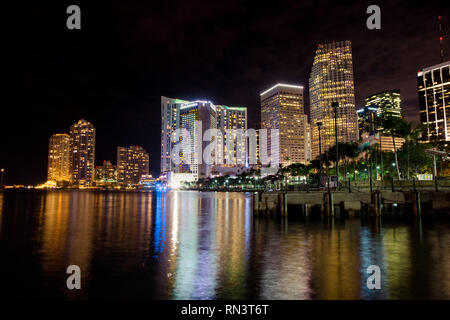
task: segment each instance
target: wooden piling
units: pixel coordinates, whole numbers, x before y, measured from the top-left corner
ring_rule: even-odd
[[[279,211],[282,216],[286,216],[288,212],[287,205],[288,204],[287,199],[287,193],[283,192],[283,193],[278,194],[278,206]]]
[[[374,216],[378,216],[380,215],[381,207],[381,196],[379,191],[376,191],[371,193],[371,201],[373,210],[373,214]]]
[[[334,200],[333,193],[330,191],[326,193],[324,193],[324,204],[326,215],[329,217],[334,217]]]
[[[258,215],[260,210],[260,194],[259,192],[255,192],[253,196],[253,213],[256,215]]]
[[[416,191],[417,192],[413,192],[412,197],[412,208],[414,216],[420,216],[421,214],[421,197],[420,192]]]

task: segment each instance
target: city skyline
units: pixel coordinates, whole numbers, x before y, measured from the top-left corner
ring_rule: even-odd
[[[189,100],[206,99],[248,106],[249,126],[254,128],[258,122],[259,93],[275,83],[298,83],[305,86],[305,112],[309,113],[308,78],[317,44],[348,39],[352,41],[354,62],[356,108],[363,106],[363,98],[377,92],[397,88],[402,92],[403,107],[407,119],[418,119],[417,71],[439,63],[439,47],[436,17],[441,13],[444,2],[430,3],[423,7],[395,2],[382,5],[382,30],[369,31],[365,26],[366,8],[363,4],[342,8],[335,3],[327,11],[312,3],[280,5],[275,9],[280,13],[270,24],[267,20],[272,10],[244,6],[238,17],[251,10],[254,15],[244,23],[249,26],[243,33],[238,31],[241,22],[233,19],[226,27],[220,23],[208,30],[198,29],[214,13],[215,17],[225,17],[238,8],[239,4],[226,10],[218,6],[205,7],[198,11],[196,22],[183,17],[180,11],[193,10],[182,5],[171,18],[170,29],[161,28],[169,12],[164,8],[135,7],[115,29],[111,30],[105,20],[95,18],[105,14],[104,8],[93,4],[83,5],[83,11],[91,17],[78,34],[58,29],[58,19],[52,18],[45,24],[40,23],[41,12],[45,10],[55,16],[66,9],[62,7],[31,6],[22,12],[29,18],[19,31],[25,40],[17,44],[19,49],[27,54],[10,64],[21,72],[12,78],[13,83],[21,81],[11,93],[16,97],[7,112],[8,122],[1,129],[6,141],[2,149],[0,167],[6,168],[6,183],[32,184],[45,181],[48,138],[54,133],[61,132],[77,119],[84,118],[96,126],[96,166],[104,160],[114,159],[116,145],[141,145],[150,153],[152,174],[158,173],[160,145],[159,134],[159,98],[161,94],[184,97]],[[180,31],[183,36],[173,38],[173,44],[160,53],[153,49]],[[107,9],[111,16],[121,11],[121,4],[116,4]],[[30,134],[35,142],[25,149],[19,147],[24,139],[30,140]],[[192,43],[192,54],[180,49],[185,43]],[[448,37],[444,37],[444,51],[448,52]],[[84,46],[92,47],[89,53],[79,50]],[[319,18],[313,21],[302,11]],[[444,19],[444,33],[448,28],[448,21]],[[348,21],[345,25],[337,22],[343,18]],[[277,49],[284,43],[289,50]],[[28,159],[32,154],[34,159],[31,164]],[[57,45],[52,42],[56,37],[59,41]],[[237,50],[245,44],[245,51]],[[201,50],[208,47],[214,50]]]

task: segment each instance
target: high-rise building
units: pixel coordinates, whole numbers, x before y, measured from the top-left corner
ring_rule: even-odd
[[[379,116],[377,115],[378,109],[376,106],[365,106],[365,107],[357,110],[358,120],[359,134],[359,138],[361,138],[364,133],[367,133],[374,134],[378,131],[379,125]]]
[[[58,186],[67,186],[71,179],[70,168],[70,138],[68,134],[53,134],[49,140],[48,167],[47,180],[56,182]]]
[[[365,98],[365,106],[368,107],[376,108],[376,114],[378,117],[387,116],[391,116],[395,118],[402,118],[401,107],[401,99],[400,90],[396,89],[394,90],[386,90],[382,92],[374,94]]]
[[[437,65],[426,68],[418,72],[417,81],[418,79],[418,88],[420,115],[420,121],[427,126],[427,131],[423,137],[425,141],[450,141],[450,60]]]
[[[95,152],[95,137],[96,131],[93,125],[85,120],[81,119],[70,127],[70,169],[72,177],[71,182],[73,187],[87,187],[92,185],[94,176]]]
[[[175,131],[180,125],[180,109],[181,105],[189,103],[189,102],[185,100],[169,98],[161,95],[161,122],[162,126],[161,131],[161,161],[160,170],[162,175],[166,174],[173,170],[173,164],[171,160],[171,152],[175,137]]]
[[[340,41],[326,44],[319,44],[315,55],[309,80],[310,92],[310,120],[312,131],[312,156],[314,160],[319,154],[319,138],[317,122],[322,122],[321,131],[321,136],[322,152],[326,151],[335,144],[335,111],[332,104],[338,102],[337,114],[338,142],[358,141],[358,121],[355,106],[354,83],[351,41]]]
[[[218,146],[226,146],[226,131],[229,129],[247,129],[247,112],[246,108],[240,107],[233,107],[222,105],[216,105],[209,101],[198,100],[189,101],[161,96],[162,121],[161,140],[161,174],[171,176],[167,178],[171,180],[173,185],[178,185],[182,182],[190,181],[194,181],[200,178],[210,176],[216,168],[215,164],[208,164],[203,158],[203,152],[207,146],[212,142],[203,140],[203,136],[206,130],[211,129],[218,129],[222,132],[224,139],[220,141],[216,140]],[[183,139],[175,134],[177,129],[185,129],[189,136],[189,145],[184,147],[189,149],[190,156],[188,156],[181,151],[179,154],[180,162],[176,163],[172,158],[172,152],[175,146]],[[245,141],[233,145],[233,152],[236,153],[242,146],[245,150]],[[211,154],[215,157],[217,150]],[[217,138],[213,136],[212,141],[213,141]]]
[[[183,153],[181,163],[177,164],[173,171],[180,173],[190,173],[199,178],[203,178],[209,176],[212,171],[212,164],[208,164],[203,158],[203,152],[210,143],[209,141],[203,141],[204,132],[209,129],[216,129],[216,115],[217,117],[216,107],[211,101],[195,101],[181,105],[179,113],[180,124],[178,128],[186,129],[190,138],[190,155],[192,156],[186,157]]]
[[[305,128],[307,124],[304,111],[303,86],[283,84],[279,83],[260,94],[261,104],[261,129],[267,129],[267,149],[270,156],[271,160],[282,164],[285,166],[296,162],[307,163],[306,152],[308,143],[306,143]],[[279,129],[279,135],[277,140],[273,139],[270,129]],[[278,154],[270,153],[278,148]]]
[[[117,175],[118,185],[121,187],[136,187],[139,183],[142,176],[149,174],[149,155],[142,147],[138,146],[131,146],[129,147],[118,147],[117,152]]]
[[[311,146],[311,126],[309,122],[308,121],[308,116],[305,114],[303,117],[303,123],[304,123],[302,127],[304,128],[305,146],[304,150],[305,156],[305,160],[308,162],[312,160],[312,156],[311,151],[312,153]]]
[[[238,138],[238,132],[244,133],[247,129],[247,108],[243,107],[233,107],[222,105],[216,105],[216,127],[223,135],[219,136],[217,144],[219,148],[223,148],[222,153],[224,156],[230,154],[232,159],[232,163],[224,163],[223,167],[231,167],[244,166],[246,161],[246,139],[242,139]],[[227,150],[227,146],[231,146],[231,150]],[[219,138],[223,138],[222,142]]]

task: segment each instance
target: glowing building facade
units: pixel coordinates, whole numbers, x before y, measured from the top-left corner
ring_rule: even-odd
[[[73,187],[88,187],[92,185],[94,177],[95,149],[95,139],[96,131],[93,125],[85,120],[81,119],[70,127],[70,171],[72,176],[71,183]]]
[[[332,105],[333,101],[338,103],[337,113],[338,141],[343,142],[358,141],[358,121],[355,106],[354,83],[351,41],[341,41],[325,44],[319,44],[315,55],[309,80],[310,94],[310,117],[312,136],[312,159],[316,158],[319,154],[319,138],[318,129],[315,124],[322,121],[321,136],[322,152],[326,151],[335,144],[335,111]]]
[[[138,186],[141,178],[144,175],[149,175],[149,156],[147,152],[140,146],[131,146],[129,147],[118,147],[117,152],[117,179],[119,187],[125,187],[132,188]]]
[[[180,106],[189,102],[185,100],[169,98],[161,95],[161,125],[162,123],[161,132],[161,161],[160,168],[161,174],[166,174],[173,171],[173,164],[171,160],[171,153],[172,147],[174,143],[172,140],[174,139],[175,131],[180,125]]]
[[[232,156],[232,163],[224,163],[223,166],[228,167],[244,166],[246,158],[246,140],[238,138],[237,131],[244,132],[247,130],[247,108],[243,107],[233,107],[222,105],[216,105],[216,128],[221,131],[221,136],[219,136],[217,145],[220,149],[223,146],[222,154],[225,155],[229,152]],[[226,149],[231,146],[231,150]],[[224,139],[221,142],[220,139]]]
[[[64,186],[68,184],[71,179],[70,168],[70,138],[68,134],[55,134],[50,137],[49,142],[48,165],[47,180],[51,181],[55,181],[59,186]]]
[[[308,126],[307,117],[305,117],[304,108],[303,87],[298,85],[277,84],[260,94],[261,104],[261,129],[267,129],[267,149],[272,161],[279,162],[285,166],[296,162],[307,163],[308,144],[306,141],[305,130]],[[274,138],[270,133],[270,129],[279,129],[279,134],[278,139]],[[277,154],[272,154],[272,150],[278,150]]]
[[[364,99],[366,108],[367,107],[377,108],[376,113],[377,117],[387,116],[391,116],[395,118],[402,118],[401,107],[401,99],[400,90],[396,89],[397,90],[386,90],[382,92],[374,94]]]
[[[179,129],[186,129],[190,139],[189,147],[190,151],[190,156],[186,156],[185,154],[181,153],[181,163],[175,165],[174,172],[181,173],[189,173],[194,175],[197,179],[206,177],[212,174],[212,165],[207,163],[203,158],[203,152],[210,143],[210,141],[203,141],[204,132],[210,129],[216,129],[216,107],[211,101],[195,101],[181,105],[179,113]]]
[[[198,100],[192,101],[170,98],[161,96],[161,115],[162,119],[161,138],[161,174],[166,176],[178,186],[184,182],[190,182],[195,181],[199,178],[210,176],[214,172],[215,164],[206,163],[203,158],[203,152],[208,145],[218,137],[213,136],[210,141],[203,141],[205,131],[209,129],[219,129],[222,133],[222,137],[217,138],[222,140],[216,140],[218,146],[226,147],[226,131],[229,129],[247,129],[247,112],[246,108],[240,107],[233,107],[222,105],[216,105],[209,101]],[[178,153],[180,160],[178,163],[172,160],[172,152],[177,145],[182,141],[182,137],[176,135],[176,129],[185,129],[189,137],[189,143],[183,147],[188,148],[190,155],[186,156],[182,150]],[[232,148],[234,153],[243,148],[245,153],[245,141],[234,144]],[[215,156],[218,150],[213,149],[211,155]]]
[[[95,169],[95,185],[101,187],[115,187],[117,183],[117,166],[114,165],[109,161],[104,160],[102,166],[96,166]]]
[[[450,141],[450,61],[448,61],[419,71],[417,76],[420,114],[420,122],[428,126],[427,133],[422,137],[426,141]]]

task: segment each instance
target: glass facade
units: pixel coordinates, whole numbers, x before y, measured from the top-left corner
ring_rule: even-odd
[[[267,151],[272,150],[272,144],[278,144],[279,150],[279,154],[270,156],[276,162],[278,161],[285,166],[295,162],[306,163],[309,159],[309,143],[307,140],[309,136],[307,135],[309,127],[304,111],[304,104],[303,87],[295,85],[277,84],[261,94],[261,125],[262,129],[267,129]],[[279,129],[279,137],[278,141],[272,141],[272,137],[270,133],[270,129]]]
[[[319,153],[319,135],[316,123],[322,121],[321,136],[322,153],[326,151],[331,147],[335,145],[335,111],[332,105],[333,101],[338,103],[337,115],[338,141],[343,142],[358,141],[358,121],[355,106],[354,83],[351,41],[339,41],[326,44],[319,44],[315,55],[309,80],[310,88],[310,114],[312,137],[312,159],[318,157]]]
[[[420,122],[427,125],[427,131],[423,138],[426,141],[450,141],[450,130],[449,126],[450,116],[450,62],[445,62],[438,65],[426,68],[419,72],[417,77],[420,115]]]
[[[72,176],[72,180],[71,182],[74,187],[87,187],[92,185],[94,177],[95,161],[95,137],[96,131],[93,125],[85,120],[81,119],[70,127],[70,169]]]
[[[50,137],[49,142],[48,169],[47,180],[56,182],[61,186],[67,183],[71,180],[70,167],[70,139],[69,135],[65,134],[55,134]]]

